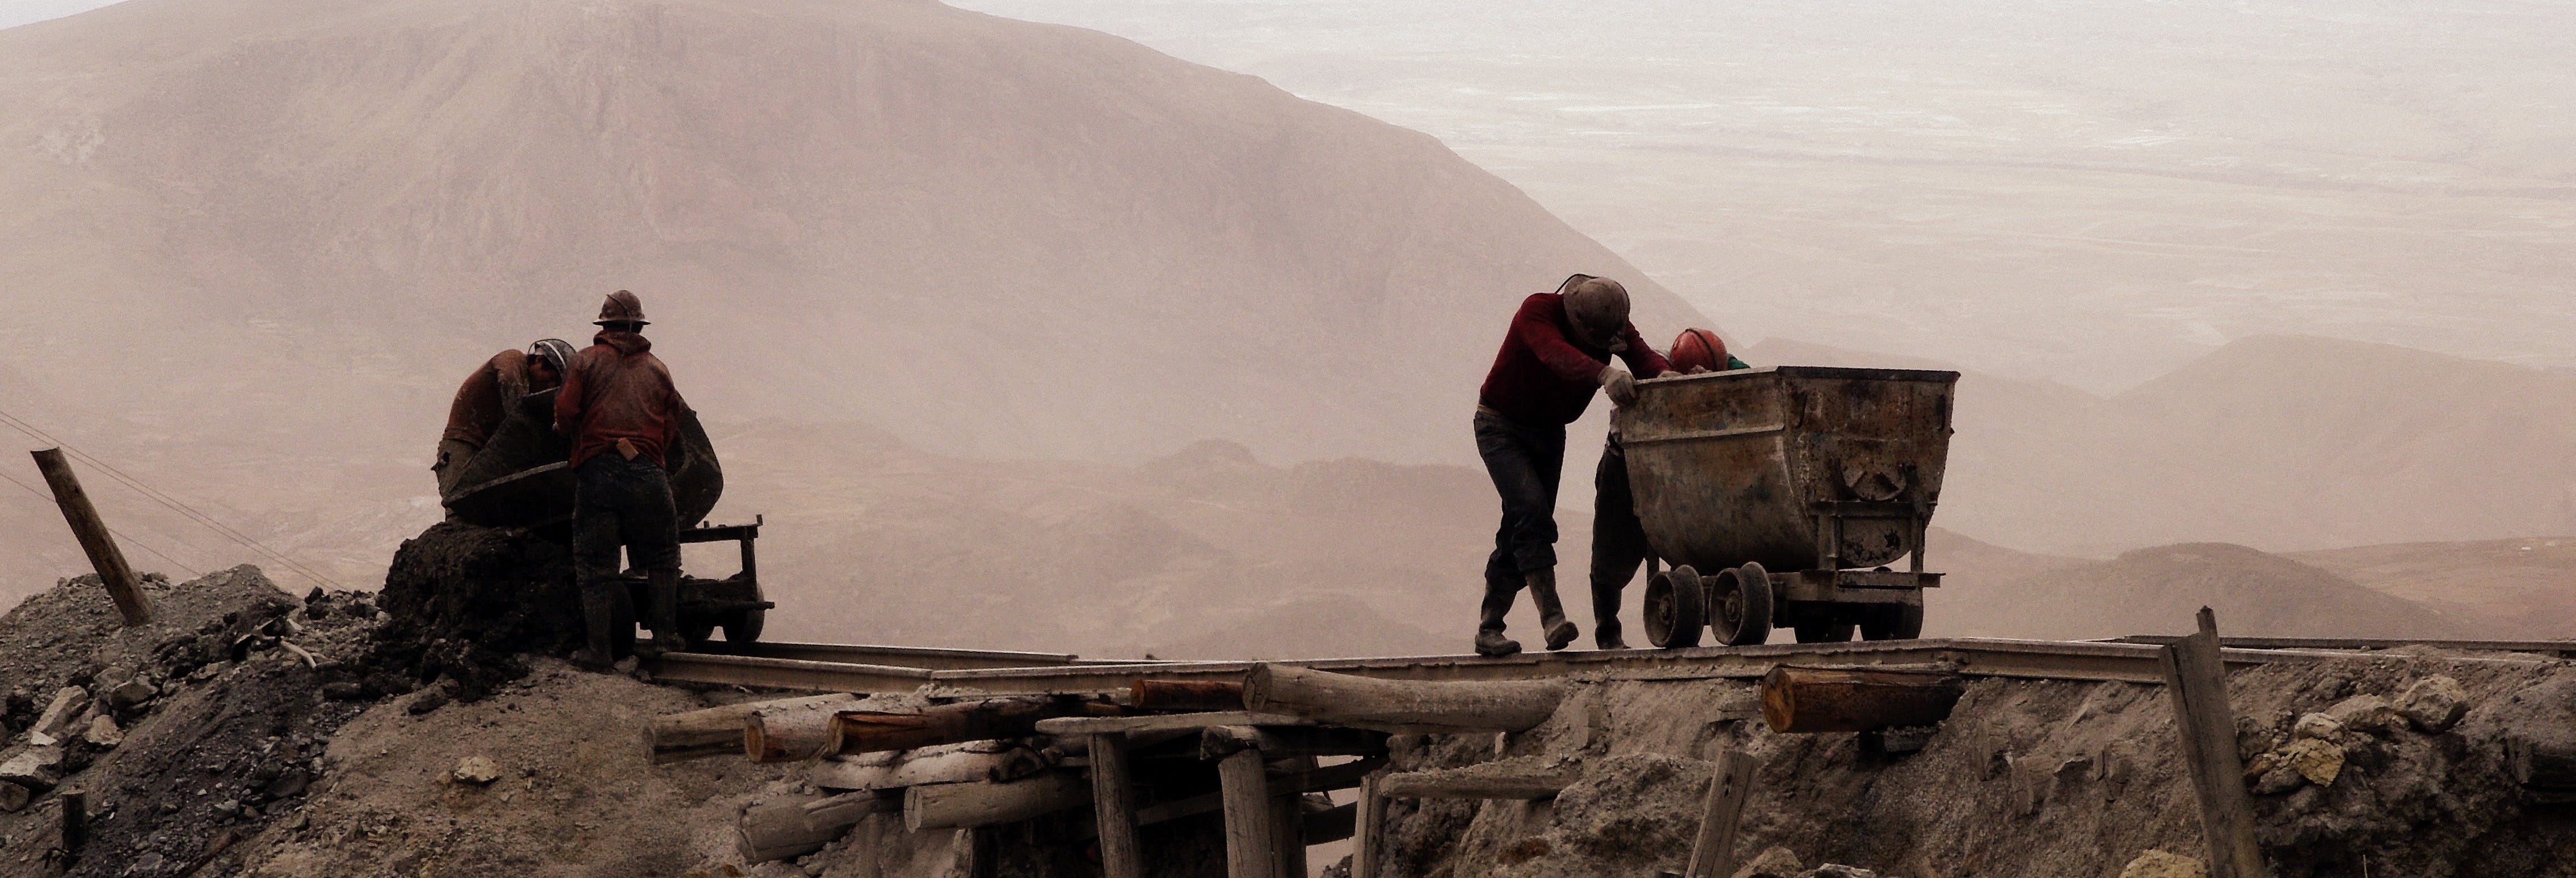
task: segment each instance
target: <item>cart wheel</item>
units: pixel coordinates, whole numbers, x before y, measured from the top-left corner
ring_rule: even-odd
[[[1893,604],[1873,607],[1862,618],[1859,624],[1860,634],[1865,641],[1919,639],[1924,617],[1924,607],[1919,604]]]
[[[1800,643],[1825,643],[1846,642],[1852,639],[1857,626],[1851,622],[1799,622],[1794,627],[1796,640]]]
[[[766,609],[750,609],[741,611],[723,624],[727,642],[736,644],[757,642],[761,635],[765,622]]]
[[[691,650],[696,650],[711,639],[716,626],[713,622],[693,620],[684,617],[681,623],[681,633],[688,642]]]
[[[1772,628],[1772,591],[1767,572],[1758,563],[1748,563],[1740,567],[1718,572],[1711,590],[1711,628],[1719,643],[1732,646],[1760,645],[1766,641]]]
[[[1688,566],[1678,566],[1668,571],[1659,571],[1650,575],[1642,602],[1645,629],[1650,643],[1659,648],[1678,648],[1696,646],[1700,641],[1705,619],[1704,591],[1695,572]]]

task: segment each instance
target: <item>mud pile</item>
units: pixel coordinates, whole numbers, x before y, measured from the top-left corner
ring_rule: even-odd
[[[483,698],[496,687],[529,673],[523,654],[560,655],[578,646],[583,624],[568,545],[518,528],[489,528],[450,522],[438,524],[402,544],[392,561],[380,600],[389,617],[366,664],[424,682],[444,676],[457,681],[456,696],[469,702]]]
[[[1771,848],[1806,865],[1842,864],[1908,878],[2112,875],[2151,850],[2200,857],[2201,834],[2163,687],[2123,682],[1975,681],[1948,720],[1913,752],[1892,753],[1861,734],[1781,735],[1768,731],[1749,681],[1613,682],[1582,686],[1547,725],[1510,739],[1506,754],[1583,760],[1586,778],[1550,802],[1398,801],[1391,803],[1386,876],[1487,875],[1538,878],[1679,871],[1687,857],[1717,748],[1740,745],[1761,765],[1743,825],[1737,856],[1749,859]],[[2525,788],[2512,770],[2510,753],[2576,723],[2576,666],[2549,660],[2472,661],[2427,654],[2239,670],[2228,681],[2256,796],[2259,840],[2280,876],[2559,876],[2576,849],[2576,810],[2553,803],[2562,791]],[[2469,709],[2455,724],[2410,722],[2385,705],[2436,675],[2459,682]],[[1464,765],[1495,758],[1495,739],[1487,736],[1434,739],[1397,754],[1398,770]],[[2328,729],[2309,716],[2328,713],[2351,720]]]

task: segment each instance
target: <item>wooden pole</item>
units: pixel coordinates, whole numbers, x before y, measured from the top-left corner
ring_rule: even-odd
[[[1025,737],[1037,734],[1036,722],[1043,719],[1088,715],[1088,709],[1079,702],[1047,698],[1009,698],[931,706],[915,711],[841,711],[836,715],[830,742],[821,755],[854,755],[880,751],[903,750],[973,741]]]
[[[57,795],[60,823],[59,843],[64,853],[66,862],[76,861],[80,856],[88,838],[86,799],[84,791],[66,790]]]
[[[1274,878],[1276,854],[1272,833],[1273,823],[1264,759],[1258,750],[1243,750],[1219,761],[1220,792],[1223,804],[1228,878]]]
[[[916,832],[928,829],[981,827],[1018,822],[1088,804],[1093,800],[1089,782],[1073,771],[1061,771],[1007,783],[977,782],[917,786],[906,788],[903,807],[908,828]]]
[[[1025,761],[1035,761],[1028,748],[988,741],[895,752],[869,753],[851,760],[823,760],[814,763],[808,771],[808,779],[818,787],[847,790],[894,789],[913,786],[986,780],[1008,782],[1037,772],[1019,770]]]
[[[1091,765],[1091,780],[1103,869],[1106,878],[1142,878],[1144,871],[1137,833],[1134,791],[1131,786],[1125,735],[1121,732],[1090,735],[1088,743]]]
[[[1244,749],[1257,749],[1274,758],[1347,755],[1378,756],[1387,753],[1387,733],[1358,729],[1310,726],[1213,726],[1201,732],[1200,759],[1215,760]]]
[[[33,451],[33,456],[70,527],[108,591],[126,626],[133,627],[150,624],[153,610],[136,577],[91,501],[81,487],[60,448]]]
[[[646,727],[645,740],[652,764],[664,764],[720,756],[740,756],[746,752],[746,719],[763,709],[855,702],[855,696],[844,694],[828,694],[795,698],[745,702],[655,717]]]
[[[1553,797],[1580,778],[1580,766],[1544,764],[1533,757],[1477,765],[1454,769],[1417,771],[1389,774],[1378,783],[1381,795],[1402,798],[1428,798],[1533,800]]]
[[[747,810],[737,825],[736,850],[749,865],[802,856],[822,849],[871,814],[892,812],[900,806],[901,798],[862,792],[822,798],[796,797]]]
[[[1379,788],[1383,773],[1372,773],[1363,779],[1357,793],[1352,859],[1352,878],[1379,878],[1378,866],[1383,839],[1384,799]]]
[[[739,739],[742,750],[753,762],[766,763],[819,759],[833,742],[837,713],[850,705],[842,702],[825,701],[821,703],[765,707],[750,714],[740,724]]]
[[[1548,720],[1567,689],[1563,681],[1416,681],[1379,679],[1265,663],[1255,665],[1245,679],[1244,707],[1248,711],[1288,714],[1333,724],[1390,731],[1524,731]]]
[[[2250,796],[2245,786],[2241,754],[2237,750],[2235,725],[2225,686],[2225,670],[2212,609],[2203,606],[2198,614],[2198,632],[2160,649],[2160,660],[2175,711],[2182,754],[2188,767],[2200,809],[2208,849],[2210,878],[2269,878],[2256,838]]]
[[[1765,675],[1759,687],[1764,717],[1773,731],[1782,733],[1861,732],[1896,726],[1928,725],[1945,719],[1964,692],[1964,681],[1957,675],[1938,672],[1800,668],[1781,665]]]
[[[1306,863],[1307,846],[1303,805],[1303,794],[1293,790],[1274,791],[1271,802],[1274,825],[1273,838],[1277,853],[1275,878],[1308,878]],[[1291,774],[1307,774],[1317,769],[1316,759],[1310,755],[1271,762],[1271,767],[1280,768]],[[1277,755],[1265,753],[1265,757]]]
[[[1754,777],[1755,761],[1740,749],[1730,747],[1720,753],[1705,803],[1702,822],[1683,878],[1731,878],[1738,866],[1733,853],[1740,819]]]
[[[1139,679],[1131,686],[1130,699],[1136,708],[1147,710],[1191,712],[1228,711],[1242,709],[1243,686],[1239,681],[1196,681]]]

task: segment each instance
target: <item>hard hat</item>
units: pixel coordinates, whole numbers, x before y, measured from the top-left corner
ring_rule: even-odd
[[[1676,371],[1687,372],[1694,367],[1704,368],[1710,371],[1727,371],[1730,356],[1725,343],[1713,331],[1701,328],[1691,328],[1683,331],[1674,341],[1668,360]]]
[[[1616,340],[1629,321],[1630,299],[1623,286],[1613,280],[1579,274],[1569,278],[1563,288],[1566,313],[1577,329],[1588,336],[1590,341],[1604,344]]]
[[[560,339],[549,338],[536,341],[526,350],[529,355],[544,360],[558,373],[566,372],[569,361],[574,355],[575,351],[569,343]]]
[[[639,297],[628,290],[619,290],[606,297],[595,325],[604,325],[617,322],[630,322],[639,325],[647,325]]]

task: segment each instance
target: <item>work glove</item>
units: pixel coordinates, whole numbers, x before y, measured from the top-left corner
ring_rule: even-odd
[[[1607,395],[1614,405],[1624,408],[1634,403],[1637,398],[1637,392],[1634,378],[1628,371],[1612,366],[1604,369],[1599,376],[1599,380]]]

